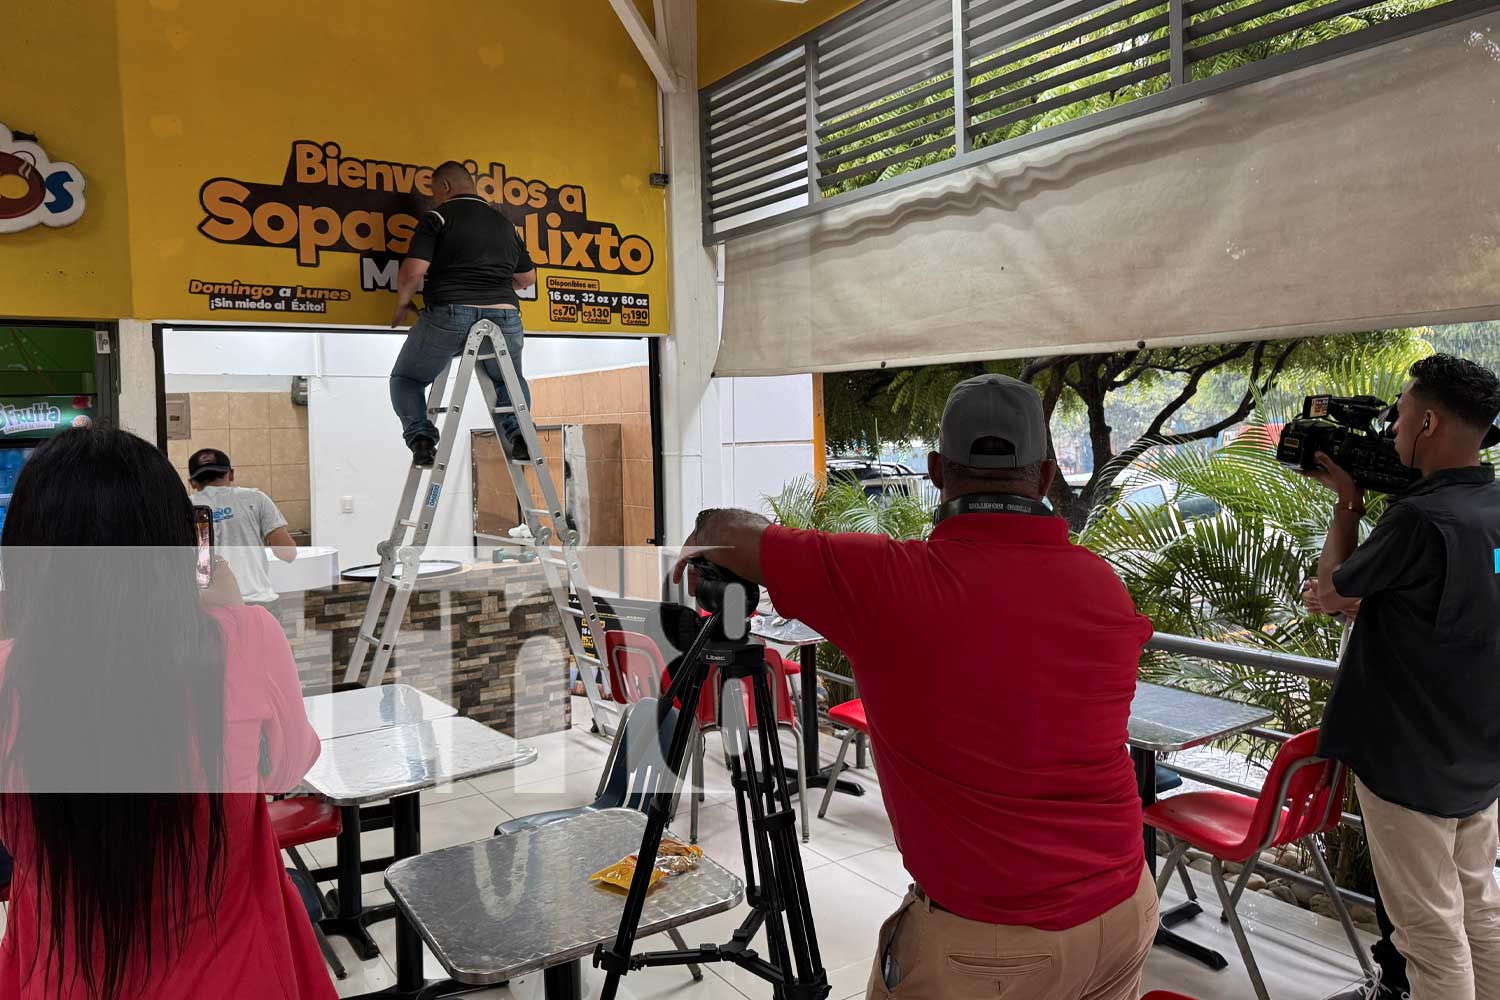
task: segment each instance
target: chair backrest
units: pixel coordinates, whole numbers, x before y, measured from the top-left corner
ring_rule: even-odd
[[[1327,831],[1339,824],[1346,795],[1347,769],[1337,761],[1321,758],[1316,755],[1319,732],[1315,727],[1292,738],[1281,747],[1266,777],[1246,838],[1261,849],[1295,842],[1309,836]]]
[[[633,704],[645,698],[657,698],[661,692],[661,679],[667,667],[658,646],[650,636],[623,630],[607,630],[605,634],[605,651],[610,680],[611,694],[618,703]]]
[[[768,679],[778,724],[793,724],[796,718],[795,704],[791,693],[787,662],[774,650],[767,647],[764,654],[768,672]],[[698,723],[701,728],[716,728],[719,724],[719,707],[716,700],[719,689],[717,668],[713,668],[709,673],[699,705]],[[754,705],[752,684],[749,678],[741,680],[740,691],[749,725],[752,729],[758,727],[758,714]]]
[[[635,704],[626,723],[616,735],[617,748],[603,793],[593,806],[598,809],[623,807],[643,811],[646,805],[646,796],[658,776],[668,783],[665,787],[676,789],[676,776],[667,772],[667,758],[678,715],[676,707],[669,707],[663,720],[658,721],[659,700],[647,696]]]

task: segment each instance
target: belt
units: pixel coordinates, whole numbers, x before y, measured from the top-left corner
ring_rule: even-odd
[[[926,904],[929,908],[934,909],[957,916],[959,916],[953,911],[934,900],[930,896],[919,884],[913,884],[912,891],[915,897],[920,901]]]

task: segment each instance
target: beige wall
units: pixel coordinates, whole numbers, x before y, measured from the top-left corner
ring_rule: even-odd
[[[655,523],[653,449],[650,418],[649,366],[638,366],[619,369],[531,380],[533,418],[538,425],[569,423],[596,423],[621,425],[625,520],[624,545],[645,546],[653,536]]]
[[[270,496],[287,519],[290,531],[310,531],[308,423],[307,407],[293,404],[288,392],[190,392],[191,438],[169,441],[169,456],[186,482],[188,457],[199,448],[211,447],[225,450],[235,466],[235,485],[260,489]]]

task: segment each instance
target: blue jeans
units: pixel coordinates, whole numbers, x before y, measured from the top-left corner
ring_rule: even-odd
[[[390,392],[393,408],[402,421],[404,439],[409,447],[418,436],[438,441],[440,433],[427,414],[427,395],[429,388],[448,361],[463,352],[471,326],[483,318],[494,322],[501,331],[529,408],[531,394],[521,369],[524,334],[519,311],[514,309],[482,308],[463,305],[437,305],[423,310],[408,335],[390,375]],[[494,386],[499,407],[509,406],[511,402],[498,362],[492,359],[479,362],[479,366]],[[519,432],[519,423],[515,414],[496,414],[494,423],[503,442]]]

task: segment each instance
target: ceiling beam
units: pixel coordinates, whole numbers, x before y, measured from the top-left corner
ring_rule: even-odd
[[[632,0],[610,0],[612,6],[625,29],[656,78],[661,90],[665,92],[677,92],[678,81],[664,50],[660,45]]]

